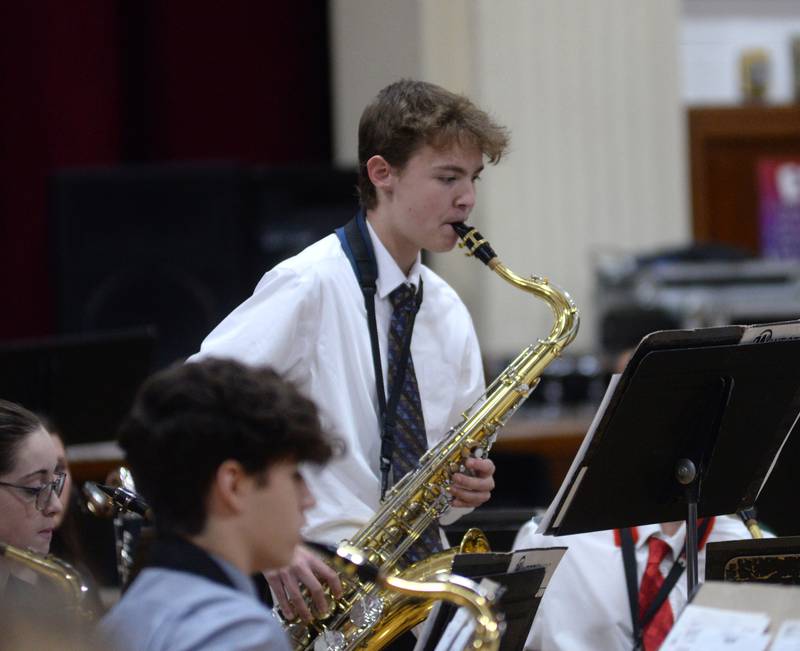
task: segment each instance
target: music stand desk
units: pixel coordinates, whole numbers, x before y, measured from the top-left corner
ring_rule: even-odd
[[[796,422],[800,408],[800,323],[771,324],[771,340],[764,335],[765,326],[739,326],[653,333],[642,340],[622,374],[613,382],[566,478],[538,530],[548,534],[562,535],[686,519],[687,526],[687,580],[691,596],[697,584],[697,518],[736,512],[753,505]]]

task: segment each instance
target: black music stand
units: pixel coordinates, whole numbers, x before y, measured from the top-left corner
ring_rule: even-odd
[[[496,608],[503,616],[503,631],[499,651],[522,651],[546,585],[545,577],[552,573],[556,567],[548,569],[541,564],[518,568],[510,567],[515,554],[511,552],[490,553],[462,553],[455,556],[451,570],[452,574],[463,576],[478,581],[486,577],[499,585]],[[456,606],[442,602],[433,616],[433,621],[427,623],[417,648],[421,651],[434,651],[456,612]],[[551,550],[526,550],[533,554],[556,551],[559,560],[565,549]]]
[[[644,338],[617,382],[609,392],[539,530],[549,534],[562,535],[686,519],[687,591],[691,597],[697,585],[697,518],[736,512],[753,505],[796,421],[800,408],[800,323],[790,322],[765,326],[732,326],[684,331],[660,331]]]

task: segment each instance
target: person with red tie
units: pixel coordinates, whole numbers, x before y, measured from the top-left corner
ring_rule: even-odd
[[[685,543],[685,525],[681,522],[648,525],[622,530],[607,530],[559,537],[536,534],[537,523],[530,521],[522,527],[514,543],[514,549],[566,546],[567,551],[547,586],[525,646],[526,651],[630,651],[636,649],[655,651],[660,647],[687,601],[685,572],[682,565]],[[750,538],[744,523],[734,516],[722,516],[698,521],[699,558],[699,578],[705,575],[705,543]]]

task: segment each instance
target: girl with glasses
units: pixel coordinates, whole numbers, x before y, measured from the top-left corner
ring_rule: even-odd
[[[48,553],[53,532],[63,508],[59,497],[63,491],[65,475],[57,472],[58,456],[52,438],[35,415],[17,404],[0,399],[0,541],[19,548],[43,554]],[[25,571],[0,560],[0,594],[5,594],[9,583],[14,584],[14,578],[24,580],[28,578]]]
[[[60,498],[64,490],[66,475],[53,438],[36,415],[16,404],[0,399],[0,542],[45,556],[49,552],[54,531],[58,525],[64,509]],[[87,623],[80,617],[75,603],[69,598],[59,583],[20,563],[0,557],[0,629],[2,633],[1,648],[15,650],[69,648],[91,649],[87,642]]]

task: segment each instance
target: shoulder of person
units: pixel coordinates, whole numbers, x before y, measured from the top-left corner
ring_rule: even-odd
[[[535,533],[539,524],[532,519],[523,524],[518,532],[513,544],[513,549],[542,548],[547,547],[558,546],[558,540],[553,536]]]
[[[425,296],[431,297],[435,297],[437,302],[445,307],[450,307],[460,309],[466,311],[466,307],[458,294],[445,280],[429,267],[421,264],[420,273],[424,283],[424,290]]]
[[[715,516],[712,530],[709,535],[709,541],[713,542],[746,539],[752,538],[747,528],[738,516],[732,515]]]
[[[249,631],[248,636],[252,640],[256,630],[261,630],[259,640],[274,639],[281,631],[270,625],[275,621],[268,609],[253,597],[226,585],[219,584],[204,577],[174,570],[149,568],[142,571],[118,605],[105,617],[101,627],[107,635],[128,627],[134,611],[137,619],[141,619],[143,612],[150,612],[152,619],[149,627],[158,639],[164,634],[171,640],[170,647],[179,640],[184,642],[191,637],[214,640],[232,630],[239,632]],[[205,642],[196,644],[188,648],[205,648]]]
[[[350,265],[335,234],[331,234],[309,246],[299,253],[280,262],[263,276],[255,289],[255,293],[275,288],[277,286],[290,285],[294,287],[304,287],[308,290],[324,285],[329,282],[340,282],[339,273],[350,271]]]
[[[271,651],[288,651],[288,642],[283,630],[266,606],[257,601],[251,596],[223,586],[217,586],[221,589],[206,594],[204,598],[196,600],[192,608],[182,612],[180,617],[174,624],[175,639],[186,645],[186,649],[207,648],[267,649]]]

